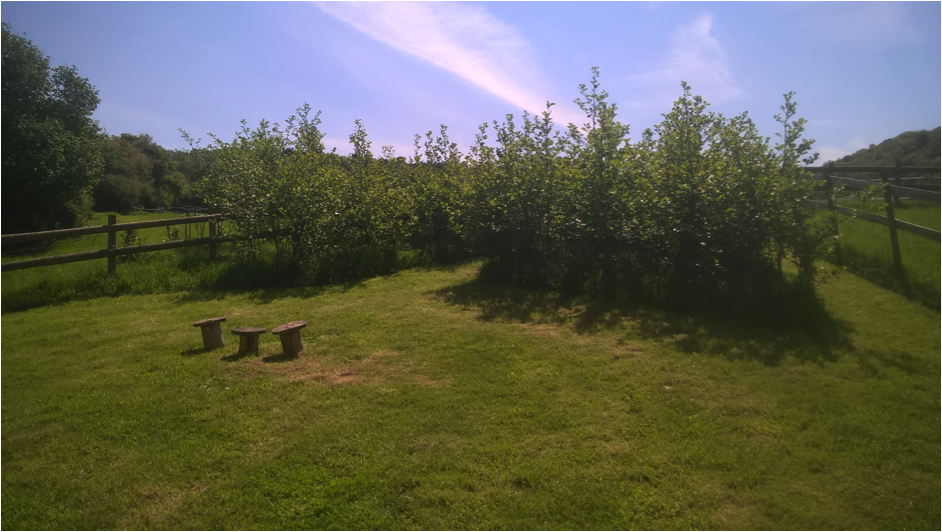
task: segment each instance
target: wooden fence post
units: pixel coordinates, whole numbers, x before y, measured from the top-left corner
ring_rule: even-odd
[[[888,177],[886,172],[881,172],[881,179],[884,190],[884,198],[891,243],[894,269],[899,276],[900,280],[904,281],[904,275],[899,246],[893,201],[893,194],[889,187]]]
[[[833,218],[833,231],[836,243],[835,248],[835,258],[839,267],[843,267],[843,260],[838,223],[839,222],[833,198],[833,184],[827,172],[833,170],[834,162],[829,162],[824,170],[824,178],[826,179],[827,207]]]
[[[894,184],[897,186],[902,186],[901,180],[902,176],[902,170],[901,172],[902,163],[901,159],[896,159],[895,162],[896,169],[894,173]],[[894,198],[896,205],[900,205],[899,195],[894,194]]]
[[[215,221],[209,221],[209,237],[214,240],[209,244],[209,255],[210,261],[215,260],[216,256],[216,244],[215,240],[216,234],[216,225]]]
[[[113,252],[116,248],[116,231],[111,229],[108,233],[108,242],[107,240],[108,249],[113,253],[108,256],[108,272],[113,275],[116,274],[116,256]],[[112,226],[116,224],[116,215],[108,215],[108,225]]]

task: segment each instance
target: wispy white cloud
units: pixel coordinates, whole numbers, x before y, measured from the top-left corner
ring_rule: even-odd
[[[318,6],[326,12],[342,20],[368,36],[393,48],[419,58],[456,75],[479,88],[522,109],[538,114],[545,110],[545,102],[552,99],[552,92],[536,65],[537,53],[516,28],[497,19],[480,6],[461,3],[413,2],[318,2]],[[563,123],[584,121],[584,116],[572,105],[566,104],[553,107],[554,121]]]
[[[712,34],[713,20],[710,15],[703,15],[690,24],[681,27],[674,34],[669,51],[664,55],[662,67],[636,76],[635,81],[640,85],[646,85],[673,99],[680,92],[679,83],[684,80],[690,84],[695,94],[703,95],[709,102],[717,104],[729,103],[740,98],[744,93],[736,84],[727,62],[723,48]]]

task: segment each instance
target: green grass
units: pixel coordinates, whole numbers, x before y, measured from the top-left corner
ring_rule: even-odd
[[[771,321],[750,323],[616,307],[483,283],[476,264],[449,269],[413,270],[344,287],[228,292],[193,291],[79,301],[2,314],[2,527],[6,529],[596,529],[765,528],[788,529],[930,529],[940,521],[939,314],[846,273],[819,288],[820,301]],[[306,319],[305,350],[298,359],[286,360],[274,335],[263,335],[260,355],[239,358],[230,326],[273,326],[296,319]],[[204,354],[194,320],[226,315],[226,348]]]
[[[901,231],[897,231],[901,257],[908,286],[902,285],[897,277],[893,275],[893,260],[888,227],[859,219],[854,220],[841,216],[842,221],[839,227],[846,266],[852,271],[887,288],[907,294],[931,308],[939,309],[940,303],[940,257],[942,253],[940,243]],[[927,202],[906,200],[894,209],[898,219],[936,230],[940,230],[940,205]],[[881,210],[880,215],[886,214]]]

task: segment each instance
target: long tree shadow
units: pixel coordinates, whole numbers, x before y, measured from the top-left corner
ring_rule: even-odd
[[[624,330],[625,340],[632,338],[652,339],[672,346],[686,353],[703,353],[732,360],[741,359],[756,360],[773,367],[790,355],[802,361],[822,363],[837,361],[839,351],[854,351],[850,335],[854,330],[850,324],[829,314],[819,299],[810,294],[797,292],[780,294],[752,308],[716,306],[708,311],[686,312],[630,303],[619,303],[583,296],[563,296],[558,293],[508,286],[477,279],[436,291],[433,295],[450,304],[477,310],[481,320],[526,323],[542,323],[569,324],[580,335],[602,330]]]
[[[329,291],[334,292],[346,292],[363,285],[363,280],[349,283],[324,286],[310,286],[267,288],[251,288],[226,290],[204,289],[195,289],[178,293],[174,299],[176,303],[219,301],[231,296],[246,296],[255,304],[267,304],[286,297],[303,298],[312,298],[323,294]]]

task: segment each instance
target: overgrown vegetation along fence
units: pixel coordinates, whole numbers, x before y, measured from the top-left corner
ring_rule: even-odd
[[[223,236],[217,234],[217,223],[225,216],[219,214],[118,224],[115,215],[108,215],[108,224],[100,226],[17,234],[1,235],[0,240],[4,248],[21,243],[108,233],[107,249],[7,262],[0,265],[0,271],[4,272],[53,265],[103,259],[108,259],[108,273],[115,273],[118,256],[197,246],[209,245],[210,259],[215,258],[217,244],[236,240],[238,237],[229,235]],[[209,221],[209,236],[154,244],[117,247],[117,233],[120,231],[177,225],[203,223]]]
[[[866,190],[876,186],[882,187],[886,213],[885,217],[840,206],[835,204],[831,195],[827,201],[808,200],[808,204],[814,207],[854,217],[888,227],[894,268],[898,274],[902,274],[903,268],[897,231],[900,230],[938,242],[942,241],[940,232],[908,222],[896,219],[894,207],[894,197],[897,202],[901,196],[938,203],[940,203],[939,184],[914,184],[910,186],[901,186],[903,179],[932,179],[930,178],[904,178],[903,175],[909,173],[940,173],[941,167],[903,166],[897,161],[896,167],[837,167],[832,164],[819,167],[806,167],[806,170],[818,175],[819,179],[826,181],[825,189],[829,191],[837,184],[851,190]],[[880,174],[880,182],[831,175],[834,173],[853,173]],[[838,262],[843,262],[839,245],[836,250]],[[835,236],[839,236],[839,227],[835,223],[834,228]],[[891,175],[895,184],[890,184]]]

